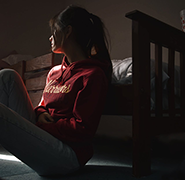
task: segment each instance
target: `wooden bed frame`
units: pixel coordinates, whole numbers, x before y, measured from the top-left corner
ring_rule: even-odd
[[[167,133],[181,132],[184,131],[185,117],[185,95],[184,97],[185,87],[185,33],[168,25],[145,14],[138,11],[136,11],[126,14],[126,17],[132,19],[132,44],[133,70],[133,88],[134,92],[133,97],[133,173],[137,178],[151,173],[151,136]],[[168,96],[169,106],[169,111],[164,111],[162,107],[162,47],[168,48],[168,74],[170,78],[168,84],[169,92]],[[150,106],[150,45],[151,43],[155,44],[155,72],[156,76],[155,87],[155,91],[156,97],[155,102],[156,106],[154,116],[151,115]],[[180,64],[180,84],[181,94],[180,109],[175,109],[174,77],[175,59],[175,52],[179,52]]]
[[[132,46],[133,68],[133,85],[111,85],[107,100],[106,106],[103,114],[116,115],[133,115],[132,129],[133,135],[133,173],[135,177],[139,177],[149,175],[151,172],[151,137],[159,134],[179,132],[184,130],[185,106],[185,96],[183,92],[185,92],[185,71],[183,72],[185,68],[185,33],[166,24],[139,11],[134,11],[126,14],[126,17],[132,19]],[[25,82],[31,98],[33,99],[33,105],[37,104],[36,99],[40,96],[45,83],[44,76],[41,77],[39,81],[34,80],[26,80],[23,76],[26,73],[32,71],[39,73],[38,68],[46,71],[53,66],[54,56],[51,54],[44,57],[36,58],[29,62],[20,62],[19,65],[20,73],[22,76]],[[163,110],[162,105],[162,59],[163,47],[168,48],[168,74],[170,78],[168,82],[169,88],[169,110]],[[181,98],[181,109],[175,109],[174,92],[174,72],[175,52],[179,52],[180,56],[180,62]],[[155,100],[156,106],[155,111],[150,111],[150,65],[151,43],[153,43],[155,47],[155,72],[156,76],[155,87],[156,98]],[[37,86],[30,85],[31,81],[36,82]],[[35,64],[35,68],[28,69],[33,65],[30,64]],[[40,82],[42,82],[40,86],[38,86]],[[36,90],[40,90],[39,94]]]
[[[151,174],[151,139],[153,136],[170,133],[183,132],[185,129],[185,96],[183,92],[185,92],[185,71],[183,72],[185,68],[185,33],[162,22],[137,10],[126,14],[126,17],[132,19],[132,47],[133,69],[133,85],[112,85],[107,100],[106,109],[104,114],[115,115],[128,115],[132,114],[132,129],[133,151],[133,176],[138,177],[145,176]],[[163,110],[162,99],[163,101],[162,92],[162,72],[163,52],[163,48],[167,49],[168,53],[168,73],[169,77],[168,84],[168,102],[169,110]],[[175,53],[179,52],[180,80],[180,109],[175,108],[174,78],[175,66]],[[155,111],[151,111],[151,96],[150,73],[151,51],[151,44],[154,45],[155,75]]]

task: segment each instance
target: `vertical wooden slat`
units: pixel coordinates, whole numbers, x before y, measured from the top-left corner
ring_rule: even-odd
[[[162,46],[158,44],[155,44],[155,107],[156,117],[161,117],[162,115]]]
[[[134,176],[139,177],[150,174],[151,172],[151,147],[150,142],[151,144],[150,129],[150,45],[148,33],[145,28],[142,27],[141,23],[133,21],[132,28],[133,26],[132,37],[132,41],[133,47],[132,45],[133,63],[133,77],[134,93],[133,116],[133,154],[133,172]]]
[[[184,96],[185,88],[185,52],[180,52],[180,86],[181,92],[180,90],[181,99],[180,97],[181,109],[181,115],[184,119],[185,115],[185,94]]]
[[[168,102],[169,106],[169,115],[171,116],[175,116],[175,99],[174,84],[174,62],[175,52],[174,50],[170,48],[169,50],[168,57],[168,73],[170,78],[169,81],[169,89],[168,87],[169,91],[168,98],[169,104]]]

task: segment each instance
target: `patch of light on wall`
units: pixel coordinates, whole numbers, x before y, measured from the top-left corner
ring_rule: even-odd
[[[0,154],[0,160],[14,161],[21,162],[21,161],[14,156],[12,155],[6,155]]]

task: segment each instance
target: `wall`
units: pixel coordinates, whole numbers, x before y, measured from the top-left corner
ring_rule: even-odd
[[[185,8],[185,0],[180,0],[176,1],[172,0],[116,0],[95,0],[91,1],[83,0],[56,0],[52,1],[48,0],[34,0],[30,1],[20,0],[8,0],[6,1],[1,1],[0,6],[0,20],[1,24],[0,33],[0,58],[12,51],[16,49],[19,53],[37,56],[48,52],[50,48],[50,44],[48,40],[50,33],[48,22],[50,18],[69,4],[76,4],[86,8],[91,12],[101,17],[105,24],[109,32],[111,39],[111,58],[123,58],[131,56],[131,21],[125,17],[125,14],[130,11],[137,9],[157,18],[179,29],[181,29],[179,14],[180,10]]]
[[[30,1],[20,0],[9,0],[5,1],[0,1],[0,20],[1,24],[0,29],[0,58],[5,56],[12,51],[15,50],[19,53],[23,54],[27,54],[35,56],[44,54],[50,51],[50,44],[48,40],[50,33],[50,29],[48,25],[49,19],[64,8],[64,2],[61,0],[54,0],[55,4],[53,1],[41,0],[34,0]]]
[[[111,53],[111,58],[123,58],[131,56],[131,22],[129,19],[125,18],[125,14],[136,9],[141,11],[152,16],[161,20],[181,30],[181,25],[180,20],[179,13],[185,6],[185,1],[183,0],[174,1],[172,0],[117,0],[111,1],[113,0],[96,0],[92,1],[78,0],[66,0],[64,5],[75,4],[80,5],[86,8],[91,12],[101,17],[110,33],[112,46]]]

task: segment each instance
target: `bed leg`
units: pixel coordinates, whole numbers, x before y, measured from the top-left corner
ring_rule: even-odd
[[[136,127],[133,137],[133,175],[138,178],[144,176],[150,175],[151,173],[151,139],[147,134],[149,133],[141,130],[143,129],[140,129]],[[136,129],[137,128],[137,131]]]

